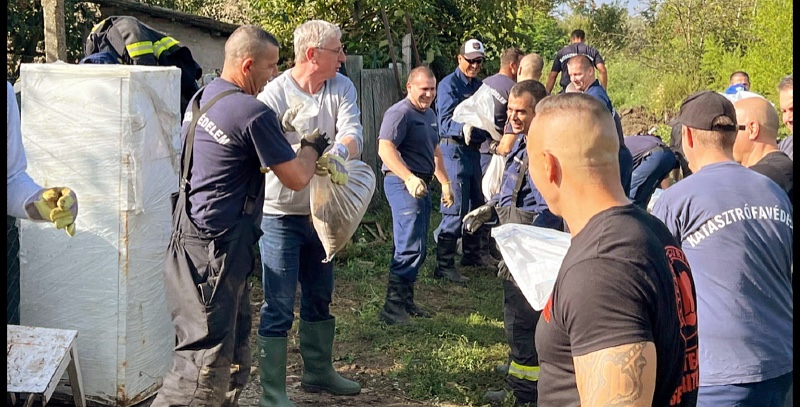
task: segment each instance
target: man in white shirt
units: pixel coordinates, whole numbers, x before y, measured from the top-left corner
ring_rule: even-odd
[[[304,365],[301,387],[310,392],[324,391],[339,395],[354,395],[360,392],[360,384],[341,377],[332,367],[332,352],[335,321],[329,309],[334,286],[332,262],[324,263],[325,251],[311,221],[310,192],[308,187],[296,192],[283,186],[273,173],[267,173],[262,227],[264,234],[260,239],[265,301],[261,309],[258,333],[260,376],[262,391],[261,405],[292,406],[285,391],[287,332],[291,329],[294,317],[294,301],[298,283],[301,287],[300,322],[300,351]],[[318,170],[329,174],[334,182],[347,183],[347,175],[344,162],[361,154],[363,137],[355,88],[351,80],[337,72],[346,59],[337,25],[321,20],[312,20],[298,26],[294,32],[295,66],[270,82],[257,98],[269,106],[280,117],[289,143],[297,148],[303,129],[294,126],[308,126],[328,135],[335,142],[318,162]],[[312,98],[319,104],[319,113],[304,122],[296,120],[302,101]]]

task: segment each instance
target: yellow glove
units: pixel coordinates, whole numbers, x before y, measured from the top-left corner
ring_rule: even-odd
[[[64,229],[69,236],[74,236],[76,231],[74,223],[77,216],[78,207],[77,202],[77,197],[71,189],[63,187],[44,189],[32,203],[35,213],[31,210],[27,211],[33,220],[47,220],[52,221],[57,229]],[[30,208],[31,204],[26,207]]]
[[[331,154],[325,154],[317,160],[317,167],[316,174],[321,176],[330,175],[331,180],[334,184],[343,185],[347,183],[349,179],[349,175],[345,165],[345,160],[341,157]]]
[[[411,196],[417,199],[421,198],[427,195],[427,186],[424,181],[419,178],[413,174],[410,174],[404,181],[406,187]]]
[[[450,182],[442,183],[441,201],[447,208],[451,207],[454,203],[454,195],[451,188]]]

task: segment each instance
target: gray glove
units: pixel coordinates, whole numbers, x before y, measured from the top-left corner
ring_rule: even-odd
[[[464,124],[462,128],[462,133],[464,140],[465,144],[468,145],[470,144],[473,127],[473,126],[468,124]]]
[[[326,149],[331,145],[331,140],[327,137],[325,133],[320,133],[318,129],[315,129],[312,133],[305,136],[300,140],[301,149],[307,146],[312,148],[318,153],[318,157],[321,157]]]
[[[467,233],[472,234],[476,232],[482,225],[496,216],[494,208],[492,205],[487,204],[481,206],[465,215],[463,222],[464,229]]]
[[[295,118],[299,112],[303,104],[298,104],[297,106],[291,107],[286,111],[283,114],[280,119],[281,125],[284,132],[295,132],[296,130],[292,124],[292,122]]]

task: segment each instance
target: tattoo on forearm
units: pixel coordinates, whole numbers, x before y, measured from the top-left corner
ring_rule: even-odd
[[[585,356],[576,360],[576,371],[589,372],[595,372],[584,378],[582,391],[589,400],[603,401],[592,405],[613,406],[626,406],[642,397],[644,387],[643,374],[647,361],[643,353],[647,342],[641,342]],[[609,385],[613,383],[617,385]]]

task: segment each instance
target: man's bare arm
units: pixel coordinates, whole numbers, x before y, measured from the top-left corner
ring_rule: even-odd
[[[518,135],[513,133],[505,133],[502,137],[496,149],[496,153],[504,157],[508,155],[511,151],[517,139]]]
[[[311,147],[308,146],[301,149],[297,154],[296,158],[286,162],[271,166],[269,170],[274,172],[280,182],[286,187],[295,191],[299,191],[306,187],[315,173],[318,156],[317,152]]]
[[[556,79],[559,73],[555,71],[550,71],[552,72],[549,72],[545,87],[548,94],[550,94],[551,93],[556,81]]]
[[[599,79],[602,86],[605,90],[608,90],[608,85],[607,70],[604,63],[598,63],[596,66],[597,70],[599,73]]]
[[[357,140],[352,136],[344,136],[339,142],[345,146],[348,150],[349,156],[350,159],[354,159],[358,157],[361,153]]]
[[[384,139],[378,139],[378,154],[382,161],[389,169],[392,172],[403,180],[406,180],[411,173],[404,161],[402,159],[395,145],[392,141]]]
[[[434,173],[438,181],[442,184],[449,182],[449,177],[447,173],[446,169],[444,165],[443,155],[438,145],[436,145],[434,152],[434,160],[435,168]]]
[[[656,369],[656,349],[653,342],[637,342],[604,349],[573,358],[577,386],[582,406],[587,407],[615,406],[648,407],[652,405],[655,387]]]

